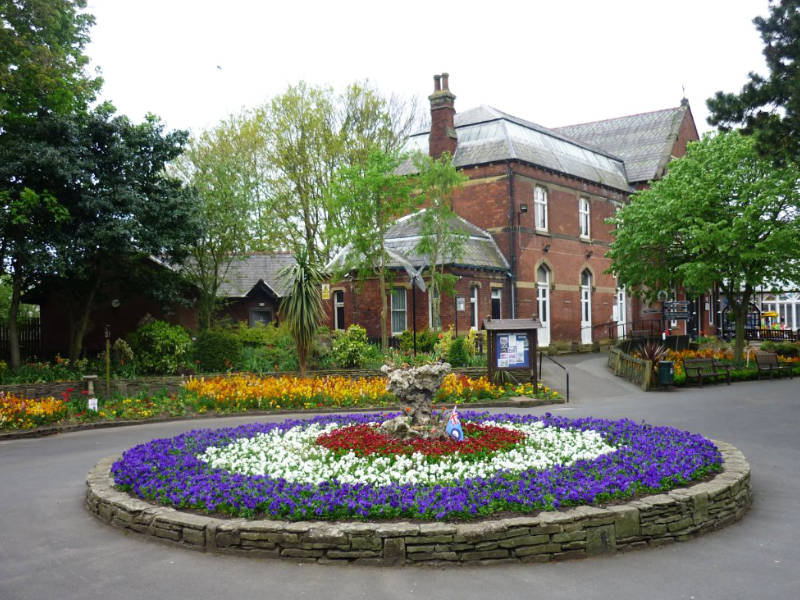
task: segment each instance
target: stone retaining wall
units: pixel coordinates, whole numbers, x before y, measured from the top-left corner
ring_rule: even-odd
[[[750,468],[741,452],[728,444],[715,442],[724,457],[723,471],[710,481],[606,508],[583,506],[567,510],[470,523],[418,522],[293,522],[266,520],[222,519],[191,514],[145,502],[114,489],[109,469],[118,456],[101,460],[87,476],[86,508],[94,515],[113,526],[195,550],[325,563],[348,563],[388,565],[409,564],[540,562],[618,552],[681,541],[725,526],[741,518],[751,505]]]

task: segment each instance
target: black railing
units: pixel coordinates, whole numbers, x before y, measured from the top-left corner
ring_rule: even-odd
[[[42,355],[41,322],[37,319],[26,323],[18,324],[18,335],[19,339],[20,355],[23,359]],[[0,323],[0,359],[8,360],[10,357],[10,342],[7,325]]]
[[[758,341],[798,341],[798,331],[786,330],[780,330],[753,328],[745,328],[744,333],[745,340]]]
[[[541,383],[542,377],[542,366],[543,358],[546,358],[559,367],[564,371],[565,377],[565,390],[566,402],[568,403],[570,399],[569,372],[565,366],[549,355],[541,352],[539,354],[539,380]]]

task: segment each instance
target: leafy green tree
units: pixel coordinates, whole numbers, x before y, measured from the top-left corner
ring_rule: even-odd
[[[461,257],[467,237],[462,228],[458,227],[458,218],[452,207],[452,198],[454,190],[469,178],[456,169],[448,152],[437,159],[420,153],[415,156],[413,161],[417,170],[416,181],[419,197],[425,208],[414,217],[420,227],[420,238],[415,250],[426,257],[427,269],[429,278],[428,293],[432,299],[431,308],[433,324],[440,322],[442,294],[452,294],[455,277],[445,272],[445,264]]]
[[[323,281],[323,275],[317,266],[313,264],[309,255],[302,250],[295,255],[296,263],[285,268],[278,274],[287,282],[289,290],[288,294],[282,301],[279,308],[279,316],[288,329],[295,343],[301,377],[305,375],[307,360],[312,344],[314,335],[322,321],[325,313],[321,295],[321,285]]]
[[[88,75],[84,70],[89,61],[83,51],[89,40],[88,31],[95,21],[91,15],[81,12],[86,6],[86,0],[4,0],[0,5],[0,81],[0,118],[4,135],[13,134],[15,124],[54,114],[64,115],[84,111],[102,84],[101,79]]]
[[[80,11],[86,7],[86,0],[7,0],[0,5],[0,145],[0,272],[9,272],[12,284],[8,321],[12,367],[17,367],[20,362],[16,322],[22,293],[53,258],[45,243],[49,226],[66,220],[66,210],[45,182],[52,184],[52,175],[57,171],[61,182],[71,177],[66,166],[75,155],[61,150],[71,131],[70,118],[85,111],[101,84],[101,80],[84,72],[88,59],[83,52],[94,17]]]
[[[708,122],[724,129],[741,124],[744,134],[752,134],[756,140],[756,147],[761,155],[776,160],[792,160],[796,162],[800,157],[800,0],[770,0],[768,17],[755,17],[754,22],[765,45],[763,52],[769,72],[767,77],[751,72],[748,80],[739,94],[718,92],[706,102],[711,113]]]
[[[610,221],[617,230],[608,255],[612,262],[611,269],[626,286],[648,299],[654,300],[658,293],[679,286],[698,293],[717,285],[727,299],[736,327],[735,360],[742,361],[744,345],[744,331],[747,309],[757,288],[767,282],[800,280],[800,171],[793,163],[777,169],[770,161],[758,157],[753,140],[734,131],[713,136],[707,135],[700,141],[690,145],[685,156],[670,163],[668,174],[650,188],[633,194],[630,205],[623,208]]]
[[[366,162],[340,169],[330,187],[330,198],[329,203],[332,212],[340,215],[340,220],[331,228],[330,235],[335,244],[345,247],[340,256],[341,260],[334,263],[335,277],[340,278],[343,274],[355,271],[360,282],[377,275],[381,302],[381,340],[384,351],[388,346],[388,334],[387,330],[388,308],[386,289],[387,267],[390,257],[385,246],[385,236],[395,220],[409,211],[414,204],[411,196],[412,182],[407,176],[398,175],[396,171],[401,161],[400,156],[373,150],[368,156]]]
[[[81,161],[76,178],[63,193],[70,220],[56,246],[58,280],[52,283],[62,291],[70,322],[70,359],[79,357],[97,294],[111,282],[129,278],[133,268],[145,257],[154,256],[173,263],[183,259],[187,246],[197,235],[196,207],[179,181],[166,175],[165,165],[181,153],[188,137],[185,131],[165,131],[163,124],[154,115],[137,125],[124,116],[115,116],[112,109],[107,106],[94,111],[81,129],[77,143]]]
[[[342,218],[327,201],[330,186],[338,169],[366,162],[370,152],[377,150],[388,152],[397,150],[416,121],[414,105],[404,105],[396,99],[385,99],[367,83],[350,85],[342,94],[337,94],[329,87],[313,87],[301,81],[256,111],[256,118],[263,133],[265,142],[260,162],[266,169],[263,185],[267,188],[269,223],[263,230],[268,238],[283,241],[283,248],[294,252],[305,251],[315,264],[325,264],[331,259],[336,246],[329,231],[343,224]]]
[[[257,155],[263,145],[263,139],[248,114],[231,117],[192,140],[188,148],[170,167],[170,173],[176,175],[190,187],[195,199],[201,223],[200,235],[190,247],[188,260],[183,263],[181,269],[187,280],[194,284],[199,292],[197,307],[200,330],[206,330],[213,326],[215,314],[219,306],[218,292],[227,275],[233,261],[247,251],[262,247],[258,227],[264,217],[263,190],[259,183],[259,171]]]

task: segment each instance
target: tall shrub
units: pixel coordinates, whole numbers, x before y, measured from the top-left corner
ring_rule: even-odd
[[[295,257],[296,263],[280,271],[280,276],[288,283],[289,293],[283,300],[279,309],[279,316],[286,325],[294,341],[297,352],[300,374],[305,376],[307,359],[310,351],[315,333],[324,316],[324,308],[321,296],[321,285],[324,277],[318,267],[313,264],[306,250],[301,250]]]

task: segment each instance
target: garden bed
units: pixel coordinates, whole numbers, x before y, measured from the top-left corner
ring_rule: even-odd
[[[396,399],[386,392],[384,378],[352,378],[341,376],[330,376],[322,378],[272,377],[257,377],[250,375],[228,375],[187,380],[177,392],[144,393],[137,396],[99,399],[98,411],[87,410],[87,394],[70,389],[58,397],[32,399],[10,395],[0,396],[0,437],[8,435],[19,437],[20,432],[30,432],[33,436],[106,423],[113,427],[115,423],[141,422],[238,414],[270,414],[276,412],[355,410],[396,408]],[[512,405],[534,405],[563,402],[560,394],[542,385],[535,394],[531,384],[493,386],[485,378],[474,378],[452,373],[445,382],[436,401],[450,404],[459,403],[480,406],[508,405],[511,398],[524,398],[523,403],[511,401]]]
[[[501,449],[471,458],[454,455],[457,465],[444,465],[454,454],[431,460],[416,458],[406,465],[408,455],[355,450],[360,457],[337,456],[328,449],[313,451],[330,432],[361,426],[393,415],[335,415],[275,424],[255,424],[229,429],[190,432],[169,440],[155,440],[127,451],[119,461],[101,461],[88,477],[87,508],[100,518],[116,526],[197,549],[329,562],[393,563],[438,561],[465,562],[493,560],[540,561],[610,552],[683,540],[739,519],[750,505],[749,467],[737,449],[685,432],[631,422],[522,416],[464,414],[469,423],[521,432],[528,442],[501,440]],[[265,436],[278,446],[263,448],[261,460],[243,460],[257,439]],[[188,513],[184,510],[222,512],[219,516]],[[272,467],[260,465],[265,456],[274,458]],[[145,499],[134,498],[119,489],[128,489]],[[533,445],[533,454],[526,454],[525,443]],[[169,507],[150,504],[154,498]],[[280,450],[285,437],[289,450]]]

